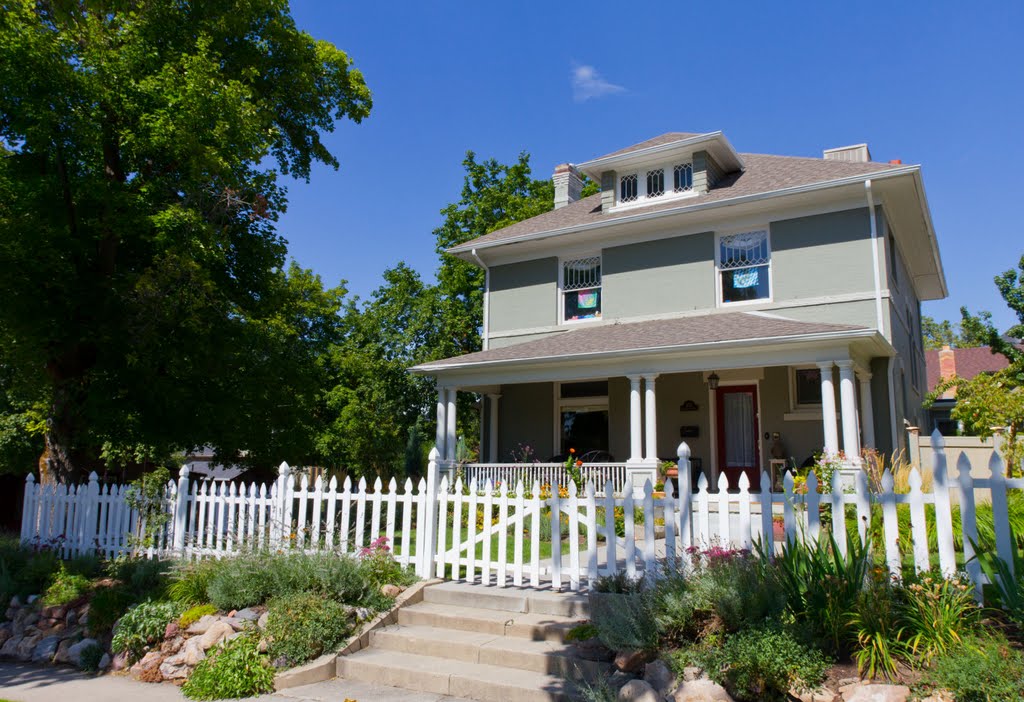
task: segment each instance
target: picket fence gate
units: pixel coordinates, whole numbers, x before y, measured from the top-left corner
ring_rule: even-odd
[[[972,479],[970,461],[961,453],[954,479],[946,462],[941,435],[932,435],[934,457],[933,491],[923,493],[921,474],[913,468],[907,493],[896,493],[892,473],[884,472],[879,490],[871,490],[866,473],[858,470],[852,486],[843,486],[839,473],[821,494],[814,473],[808,474],[805,493],[795,490],[793,474],[785,475],[782,492],[751,492],[745,474],[733,492],[722,475],[714,492],[703,473],[691,491],[689,447],[679,445],[679,492],[655,493],[649,481],[638,491],[628,481],[618,488],[609,480],[600,488],[591,480],[579,491],[574,483],[547,492],[540,481],[464,481],[440,474],[436,448],[431,454],[427,477],[417,483],[375,480],[370,491],[366,482],[309,480],[283,464],[272,485],[191,482],[186,467],[167,486],[161,508],[167,516],[151,540],[145,540],[146,524],[127,502],[128,485],[100,486],[94,472],[83,486],[37,485],[32,475],[27,477],[21,535],[24,542],[53,546],[69,557],[80,554],[218,557],[252,551],[325,551],[355,555],[383,537],[397,560],[420,574],[494,585],[581,589],[600,577],[623,571],[634,577],[658,572],[661,567],[685,567],[690,550],[715,546],[776,548],[788,541],[817,541],[830,532],[841,550],[847,549],[847,505],[856,513],[856,538],[866,539],[873,512],[880,515],[883,538],[880,547],[891,575],[901,577],[906,557],[918,572],[931,569],[935,557],[943,574],[954,575],[960,562],[979,592],[985,581],[972,544],[979,542],[975,488],[989,489],[997,555],[1013,569],[1015,543],[1010,529],[1008,490],[1024,490],[1024,478],[1007,479],[1000,455],[992,452],[989,479]],[[959,560],[953,524],[953,495],[958,503],[961,531]],[[907,533],[900,534],[899,505],[908,505]],[[929,545],[929,520],[934,531],[936,554]],[[781,517],[781,533],[776,534],[776,519]],[[760,484],[770,485],[767,473]]]

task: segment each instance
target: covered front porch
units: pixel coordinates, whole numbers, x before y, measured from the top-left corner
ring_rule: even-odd
[[[703,472],[714,487],[723,473],[733,490],[745,472],[752,490],[760,490],[762,470],[778,481],[786,469],[806,466],[820,453],[843,460],[848,471],[856,468],[863,447],[892,451],[887,373],[891,347],[874,331],[776,320],[748,314],[722,314],[714,323],[720,325],[730,317],[754,318],[761,325],[759,337],[672,345],[667,349],[634,346],[644,338],[641,333],[621,351],[610,349],[589,354],[576,353],[583,330],[445,361],[416,369],[436,375],[438,384],[436,444],[446,466],[456,466],[456,398],[459,391],[478,394],[481,414],[480,464],[463,465],[468,475],[496,481],[534,475],[553,484],[571,448],[583,462],[584,480],[630,482],[636,487],[662,480],[661,463],[674,461],[681,440],[690,447],[693,480]],[[607,348],[623,328],[657,324],[668,339],[685,319],[587,328]],[[560,351],[559,347],[573,335],[578,343]]]

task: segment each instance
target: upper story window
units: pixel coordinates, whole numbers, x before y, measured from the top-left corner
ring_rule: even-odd
[[[634,201],[638,199],[638,179],[637,174],[631,174],[620,177],[620,195],[619,200],[624,203]]]
[[[719,237],[719,241],[717,266],[720,279],[720,299],[722,303],[746,302],[770,298],[770,268],[771,258],[768,231],[764,229]]]
[[[643,203],[655,198],[679,196],[686,196],[694,194],[693,185],[693,169],[691,163],[676,163],[643,170],[638,172],[621,175],[618,180],[618,205],[625,205]]]
[[[673,171],[674,192],[678,193],[691,191],[693,186],[693,173],[692,164],[687,163],[674,166]]]
[[[583,258],[563,261],[561,271],[562,321],[577,321],[601,318],[601,255]]]

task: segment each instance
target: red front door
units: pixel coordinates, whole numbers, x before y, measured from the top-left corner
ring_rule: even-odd
[[[753,385],[718,387],[716,400],[717,410],[717,458],[719,470],[727,476],[730,489],[738,489],[739,475],[746,473],[750,482],[750,490],[760,489],[760,470],[757,386]]]

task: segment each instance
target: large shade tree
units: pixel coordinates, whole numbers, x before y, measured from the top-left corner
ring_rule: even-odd
[[[0,363],[24,384],[16,399],[43,402],[47,448],[59,478],[85,467],[103,441],[154,446],[212,443],[226,453],[246,448],[251,455],[286,446],[296,436],[311,449],[312,433],[304,426],[318,381],[315,362],[329,338],[339,300],[303,270],[285,270],[285,243],[274,228],[285,203],[282,175],[307,179],[315,162],[339,166],[320,137],[342,119],[363,120],[371,108],[370,92],[344,52],[297,29],[284,0],[123,1],[4,0],[0,2]]]

